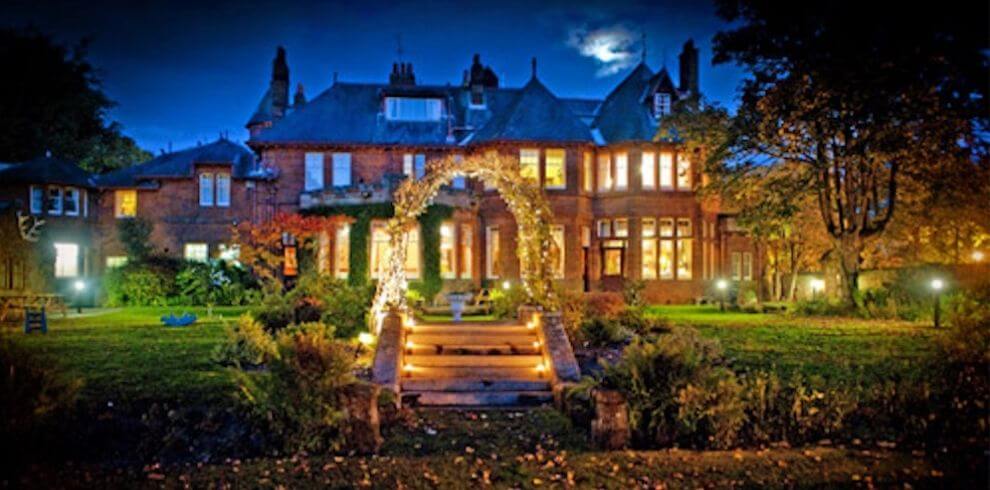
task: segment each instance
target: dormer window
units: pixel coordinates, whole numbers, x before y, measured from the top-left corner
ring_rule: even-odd
[[[668,114],[671,112],[671,96],[667,93],[655,93],[653,99],[653,113],[655,118],[659,118]]]
[[[481,109],[485,108],[486,104],[485,96],[484,87],[480,85],[474,85],[471,87],[470,98],[470,102],[469,107],[477,109]]]
[[[397,121],[437,121],[441,120],[443,113],[443,99],[434,98],[392,97],[385,97],[385,104],[386,109],[385,113],[386,119]]]

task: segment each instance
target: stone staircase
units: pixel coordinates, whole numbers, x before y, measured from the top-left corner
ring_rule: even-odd
[[[552,401],[550,373],[536,329],[514,324],[452,323],[411,326],[407,329],[403,349],[403,364],[399,380],[403,405],[436,406],[479,406],[534,405]]]

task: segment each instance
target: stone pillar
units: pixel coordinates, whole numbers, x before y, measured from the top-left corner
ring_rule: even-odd
[[[377,453],[383,444],[383,438],[380,431],[380,420],[378,408],[378,400],[381,388],[377,385],[362,383],[357,383],[341,388],[340,395],[341,407],[345,414],[342,431],[347,449],[362,454],[370,454]]]
[[[540,337],[544,347],[544,352],[549,358],[556,382],[580,382],[580,370],[568,337],[563,325],[562,314],[558,312],[542,313],[539,327],[541,331]]]
[[[611,390],[595,389],[592,394],[595,411],[595,417],[591,424],[592,439],[597,446],[605,450],[615,450],[627,447],[631,438],[631,431],[629,423],[627,406],[625,398],[619,391]]]
[[[380,331],[372,369],[372,379],[374,383],[385,389],[391,390],[397,394],[399,393],[399,374],[401,367],[403,331],[403,322],[400,313],[394,309],[385,314]]]

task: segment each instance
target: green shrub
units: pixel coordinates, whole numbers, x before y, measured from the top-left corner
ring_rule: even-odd
[[[956,295],[950,299],[946,313],[947,332],[938,338],[940,350],[950,362],[969,364],[990,364],[990,295],[982,291],[978,291],[973,293]]]
[[[211,260],[207,262],[186,262],[176,276],[176,284],[184,303],[197,306],[214,305],[236,306],[248,303],[258,298],[257,283],[244,269],[221,260]]]
[[[166,306],[180,297],[177,293],[176,276],[181,265],[180,261],[166,257],[152,257],[142,262],[130,262],[120,267],[111,269],[106,273],[102,282],[104,287],[108,306]]]
[[[266,329],[273,332],[280,330],[293,323],[322,322],[333,325],[336,335],[341,338],[351,338],[367,327],[367,317],[374,292],[371,286],[352,286],[346,282],[329,276],[312,273],[303,275],[295,288],[288,292],[283,292],[277,285],[267,288],[259,306],[254,311],[255,317],[265,325]]]
[[[129,261],[134,262],[143,262],[152,252],[152,248],[149,241],[154,226],[152,222],[142,218],[125,219],[117,220],[117,230],[118,238],[124,249]]]
[[[841,435],[847,418],[859,407],[859,398],[853,390],[838,387],[826,388],[814,388],[799,374],[784,382],[774,372],[754,372],[743,377],[743,395],[747,419],[744,438],[751,444],[761,444],[784,441],[794,444],[803,444]]]
[[[491,289],[492,312],[495,317],[500,318],[514,318],[517,316],[519,307],[526,304],[528,300],[526,293],[521,286],[514,284],[508,289],[500,288],[495,288]]]
[[[345,415],[341,408],[340,391],[356,381],[352,373],[354,358],[354,350],[342,341],[330,339],[325,332],[313,326],[283,330],[277,337],[277,355],[269,364],[269,372],[254,377],[241,376],[244,396],[265,429],[288,452],[308,451],[312,452],[341,450],[344,446],[340,429]]]
[[[221,364],[243,367],[259,366],[271,360],[277,353],[275,341],[264,329],[263,325],[257,321],[249,314],[243,314],[234,325],[225,328],[225,339],[215,348],[212,356],[213,360]]]
[[[645,306],[643,296],[643,292],[646,286],[645,280],[625,280],[623,283],[623,299],[626,305],[630,307],[640,307]]]
[[[672,327],[670,321],[665,318],[647,316],[643,308],[628,308],[616,317],[616,321],[627,331],[640,336],[651,336],[669,332]]]
[[[627,306],[621,294],[613,292],[592,292],[584,294],[585,306],[585,314],[590,317],[598,317],[611,318],[616,316],[623,312]]]
[[[586,347],[605,347],[617,344],[625,341],[629,336],[621,322],[616,319],[597,317],[591,317],[583,321],[580,328],[578,341],[583,343]]]
[[[732,446],[745,417],[740,394],[741,388],[733,372],[722,365],[722,350],[716,341],[704,339],[695,329],[679,328],[650,340],[637,339],[625,349],[622,360],[606,369],[602,385],[620,390],[627,399],[634,440],[641,444],[665,447],[675,445],[703,448],[707,447],[720,448]]]
[[[295,321],[295,312],[293,303],[291,298],[282,292],[280,288],[272,286],[268,286],[264,291],[260,302],[256,307],[252,309],[252,314],[255,319],[263,325],[268,332],[277,332],[283,329]]]

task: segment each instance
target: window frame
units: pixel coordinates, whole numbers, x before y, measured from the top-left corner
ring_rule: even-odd
[[[670,191],[675,189],[675,158],[673,152],[665,151],[659,153],[658,162],[658,172],[659,176],[658,181],[658,186],[661,191]]]
[[[63,213],[63,191],[62,187],[56,186],[49,186],[47,190],[47,203],[48,205],[46,211],[48,215],[57,216],[61,216]]]
[[[209,261],[209,244],[205,242],[185,242],[183,245],[183,259],[188,261],[195,262],[205,263]],[[199,251],[201,246],[205,256],[201,258],[196,254],[189,253],[193,250]]]
[[[485,275],[486,279],[499,279],[501,275],[501,268],[498,262],[500,260],[501,250],[500,230],[498,226],[487,226],[485,231],[486,244],[485,242],[486,254]]]
[[[613,186],[613,181],[611,163],[611,155],[608,153],[598,154],[596,165],[597,190],[599,192],[608,192],[612,190]]]
[[[215,180],[214,184],[216,193],[214,201],[217,207],[230,207],[231,203],[232,183],[232,179],[230,173],[215,173]],[[222,189],[221,182],[225,182],[225,195]],[[221,197],[225,197],[225,199],[221,199]]]
[[[77,217],[81,215],[80,201],[81,195],[80,189],[76,187],[65,187],[63,190],[63,212],[65,216],[70,216]],[[70,202],[74,203],[74,211],[69,211],[68,206],[65,205]],[[71,194],[75,197],[72,199],[68,198]]]
[[[199,175],[199,207],[213,207],[215,201],[214,197],[215,183],[213,173],[209,172],[201,172]]]
[[[45,210],[46,190],[43,186],[31,185],[29,188],[29,211],[34,215],[41,215]],[[36,190],[38,194],[36,195]]]
[[[544,151],[544,188],[550,190],[565,190],[567,187],[567,154],[566,149],[560,148],[549,148]],[[551,158],[556,162],[559,155],[560,184],[552,184],[549,177],[551,174]]]
[[[81,273],[80,260],[82,256],[82,248],[78,243],[66,242],[55,242],[51,245],[55,248],[55,261],[53,274],[55,278],[63,279],[80,277]],[[63,250],[69,250],[73,250],[72,254],[75,262],[66,262],[70,259],[62,255]]]
[[[138,193],[136,189],[116,189],[114,192],[114,217],[117,219],[122,219],[133,218],[137,216],[138,206]],[[125,196],[133,196],[133,210],[129,213],[124,212]]]
[[[613,180],[613,186],[615,191],[624,191],[629,189],[629,160],[627,152],[620,152],[615,154],[615,164]]]
[[[318,191],[325,188],[325,175],[326,171],[325,160],[325,154],[322,152],[306,152],[304,155],[304,183],[303,190],[306,192]]]
[[[650,151],[645,151],[640,154],[641,159],[640,166],[641,189],[651,191],[657,189],[657,165],[656,152]]]
[[[525,175],[528,173],[525,169],[531,169],[535,173],[531,181],[537,185],[540,185],[540,150],[533,148],[520,148],[518,160],[519,172],[520,178],[525,179],[531,179]]]
[[[331,183],[333,188],[339,188],[350,187],[353,183],[353,175],[352,154],[348,152],[336,152],[332,154],[332,168]],[[346,174],[346,183],[341,176],[341,174]],[[347,169],[345,173],[339,171]]]

